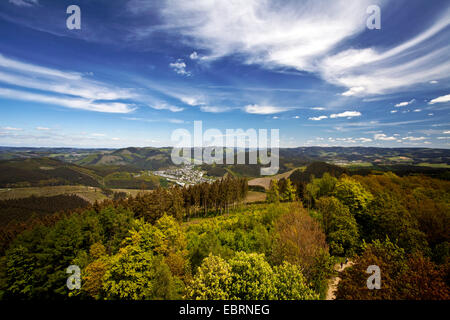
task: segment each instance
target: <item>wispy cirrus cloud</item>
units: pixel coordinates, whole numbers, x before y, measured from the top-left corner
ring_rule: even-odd
[[[327,52],[341,40],[360,31],[365,28],[364,19],[366,9],[371,2],[366,0],[353,2],[341,1],[287,2],[281,6],[271,1],[259,1],[251,0],[243,2],[223,1],[186,1],[171,0],[166,1],[161,13],[167,24],[168,28],[181,34],[199,47],[208,51],[207,59],[213,59],[236,53],[244,53],[248,63],[259,63],[268,66],[286,66],[304,70],[310,69],[316,57]]]
[[[39,4],[39,1],[37,0],[9,0],[9,3],[13,4],[20,7],[30,7],[35,6]]]
[[[124,120],[137,121],[153,123],[154,122],[166,122],[176,124],[181,124],[185,123],[185,120],[181,119],[171,118],[162,118],[158,119],[152,118],[153,119],[134,117],[125,117]]]
[[[172,105],[165,103],[155,103],[153,104],[149,104],[150,107],[157,110],[168,110],[172,112],[180,112],[184,110],[184,108]]]
[[[55,93],[76,96],[88,99],[101,100],[106,100],[129,99],[137,96],[129,90],[111,87],[101,83],[87,79],[67,80],[62,82],[60,78],[47,78],[23,76],[11,73],[0,72],[0,82],[22,87]]]
[[[0,54],[0,66],[5,68],[23,72],[41,75],[73,80],[81,80],[82,76],[80,73],[62,71],[50,68],[48,68],[20,61],[6,57]]]
[[[270,69],[287,67],[318,74],[329,83],[347,88],[343,96],[367,95],[380,94],[421,83],[447,78],[450,73],[450,62],[446,58],[450,53],[450,48],[444,44],[446,31],[449,24],[450,6],[442,8],[441,14],[434,19],[435,23],[430,26],[417,35],[393,45],[381,47],[371,46],[360,49],[348,48],[344,47],[336,52],[337,45],[343,45],[349,37],[357,35],[365,31],[366,9],[373,1],[324,1],[286,2],[282,7],[271,1],[246,1],[245,3],[224,1],[183,1],[174,0],[166,2],[160,13],[165,20],[168,30],[182,35],[186,41],[210,53],[204,57],[211,60],[239,53],[248,64],[258,64]],[[381,7],[390,1],[379,1]]]
[[[136,109],[136,105],[144,104],[156,110],[168,110],[172,112],[179,112],[184,110],[184,108],[173,105],[142,92],[138,92],[133,89],[119,87],[91,79],[91,75],[88,75],[77,72],[63,71],[21,61],[12,58],[6,57],[0,54],[0,82],[17,87],[19,89],[4,89],[0,91],[0,96],[11,99],[31,101],[49,103],[66,107],[100,112],[115,113],[129,113]],[[135,101],[130,103],[124,103],[123,100],[130,100]],[[43,91],[35,94],[35,90]],[[25,91],[32,88],[33,92]]]
[[[269,105],[262,105],[255,104],[251,105],[246,105],[243,109],[246,113],[255,114],[266,115],[280,113],[284,112],[289,110],[289,108],[273,106]]]
[[[71,98],[59,97],[30,93],[26,91],[0,88],[0,97],[17,100],[28,101],[56,105],[69,108],[99,112],[112,113],[129,113],[135,109],[129,105],[123,103],[117,102],[102,103],[80,98]]]
[[[204,112],[216,113],[220,113],[227,112],[231,110],[233,110],[229,107],[211,106],[200,106],[200,110]]]
[[[2,127],[1,129],[8,131],[20,131],[24,130],[21,128],[19,128],[7,126],[8,127]]]

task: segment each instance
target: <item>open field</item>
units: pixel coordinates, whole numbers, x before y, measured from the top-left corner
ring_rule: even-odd
[[[249,203],[256,202],[265,201],[266,197],[266,193],[262,192],[254,191],[249,191],[247,196],[245,200],[245,203]]]
[[[29,197],[33,195],[38,196],[52,196],[66,194],[75,194],[86,200],[92,203],[96,201],[101,201],[107,199],[106,195],[102,193],[100,188],[84,186],[45,186],[43,187],[12,188],[0,189],[0,200],[14,199],[23,198]]]
[[[291,170],[284,173],[266,177],[262,178],[256,178],[248,181],[248,185],[251,186],[261,186],[268,190],[270,185],[270,181],[273,180],[279,180],[283,178],[288,178],[296,168]]]
[[[139,194],[140,193],[145,192],[143,193],[152,192],[152,190],[144,190],[144,191],[140,189],[110,189],[113,190],[115,192],[124,192],[128,194],[129,195],[133,196],[133,197]]]
[[[421,163],[417,165],[419,166],[435,168],[450,168],[450,165],[445,163],[436,163],[434,164],[430,163]]]

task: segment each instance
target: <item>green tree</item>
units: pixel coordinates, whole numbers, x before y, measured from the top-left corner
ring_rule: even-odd
[[[373,199],[373,195],[368,191],[357,181],[347,176],[343,176],[337,181],[333,195],[349,208],[351,213],[356,216],[361,214],[365,211],[369,204]]]
[[[226,300],[230,298],[231,274],[231,266],[223,259],[217,256],[211,254],[204,259],[193,280],[189,284],[186,290],[186,299],[209,300]]]
[[[277,203],[280,201],[280,197],[278,184],[276,180],[271,180],[269,189],[267,192],[266,197],[266,201],[270,203]]]
[[[109,257],[106,254],[106,249],[102,244],[97,242],[91,245],[89,255],[94,260],[85,267],[82,272],[82,285],[81,289],[89,296],[96,299],[100,299],[103,295],[103,288],[102,283],[104,275],[108,267],[107,262]]]
[[[109,267],[103,278],[103,288],[106,294],[106,299],[144,300],[163,299],[175,299],[180,298],[180,281],[173,277],[168,266],[164,263],[164,259],[160,256],[155,256],[152,252],[144,251],[139,245],[131,245],[119,250],[119,253],[111,257],[108,262]]]
[[[271,298],[277,300],[315,300],[319,299],[319,295],[310,288],[307,284],[307,280],[303,275],[299,266],[293,265],[285,261],[282,265],[277,266],[273,267],[274,277],[273,283],[275,288],[274,292],[275,292]]]
[[[334,197],[322,197],[317,201],[316,205],[322,216],[322,221],[327,238],[327,242],[330,248],[330,254],[338,256],[350,256],[354,254],[359,245],[358,239],[359,239],[358,227],[355,219],[347,207]]]
[[[296,188],[292,185],[292,183],[290,179],[286,179],[286,183],[282,196],[282,200],[291,202],[296,200],[296,196],[297,192]]]
[[[234,257],[227,262],[223,259],[217,256],[210,255],[204,259],[195,276],[188,286],[186,292],[186,298],[190,299],[213,300],[217,299],[244,300],[275,299],[303,300],[318,299],[318,295],[308,286],[307,281],[303,275],[300,267],[285,262],[281,265],[273,268],[267,262],[262,254],[253,253],[237,252]]]
[[[331,195],[335,189],[336,184],[338,180],[327,172],[325,172],[321,178],[314,178],[314,176],[311,177],[311,182],[306,185],[305,190],[305,196],[310,208],[315,204],[315,201],[321,197]]]
[[[271,299],[275,292],[271,267],[262,254],[253,253],[237,252],[235,256],[229,262],[232,271],[230,296],[232,299],[245,300],[258,300]]]

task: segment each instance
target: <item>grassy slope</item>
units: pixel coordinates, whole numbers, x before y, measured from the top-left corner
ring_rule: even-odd
[[[284,173],[279,174],[262,178],[256,178],[249,181],[248,184],[250,186],[261,186],[265,188],[267,190],[269,189],[270,181],[276,179],[274,180],[279,180],[283,178],[288,178],[292,173],[292,172],[297,169],[293,169]]]
[[[32,187],[22,188],[0,189],[0,200],[13,199],[24,198],[28,197],[32,195],[41,196],[52,196],[64,194],[75,194],[88,201],[92,203],[96,201],[101,201],[107,199],[107,196],[104,195],[99,188],[83,186],[47,186],[43,187]]]

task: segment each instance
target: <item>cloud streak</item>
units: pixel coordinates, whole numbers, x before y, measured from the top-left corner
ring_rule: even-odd
[[[280,6],[276,2],[251,0],[243,2],[221,1],[188,1],[168,0],[160,13],[165,20],[167,29],[182,36],[185,42],[209,52],[203,59],[212,60],[239,53],[247,64],[258,64],[270,69],[287,67],[318,74],[329,83],[347,88],[343,96],[367,95],[380,94],[409,87],[415,84],[448,78],[450,71],[450,63],[447,58],[450,53],[450,47],[445,45],[445,33],[449,23],[450,7],[442,8],[441,15],[435,18],[435,23],[417,35],[400,43],[386,47],[368,47],[360,49],[348,48],[344,45],[349,38],[360,34],[365,31],[366,9],[373,1],[354,1],[336,0],[331,2],[322,0],[297,2],[287,2]],[[339,51],[335,52],[338,45],[343,48]],[[379,1],[382,6],[389,1]]]
[[[129,113],[135,110],[127,104],[116,102],[104,103],[100,103],[85,99],[68,98],[49,96],[40,94],[30,93],[25,91],[0,88],[0,97],[10,99],[35,102],[45,104],[51,104],[74,109],[84,110],[109,113]]]
[[[253,114],[267,115],[272,114],[280,113],[290,110],[288,109],[289,108],[266,105],[262,105],[255,104],[251,105],[248,105],[243,108],[246,113]]]
[[[361,116],[361,113],[357,111],[347,111],[340,113],[336,114],[332,114],[331,113],[330,118],[340,118],[344,117],[348,118],[357,117]]]

